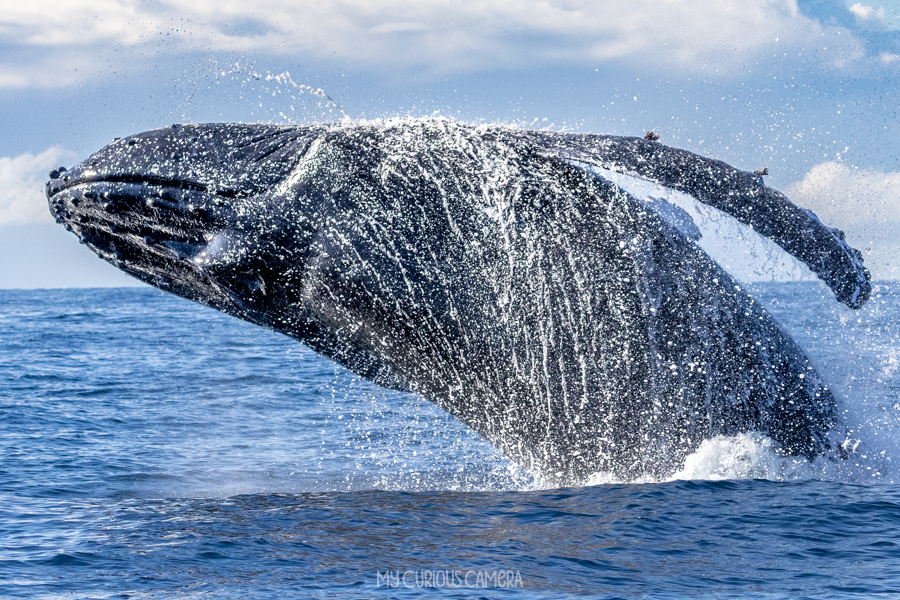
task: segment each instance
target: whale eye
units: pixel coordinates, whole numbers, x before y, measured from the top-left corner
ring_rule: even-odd
[[[259,294],[263,296],[267,296],[267,293],[264,279],[259,275],[257,273],[256,277],[251,277],[243,280],[243,283],[248,290],[253,294]]]

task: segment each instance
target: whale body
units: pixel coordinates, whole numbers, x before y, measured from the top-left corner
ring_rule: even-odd
[[[813,457],[833,450],[838,440],[836,402],[801,349],[776,321],[691,239],[649,205],[598,174],[593,166],[630,174],[685,192],[749,225],[807,264],[848,307],[860,308],[871,291],[860,253],[846,245],[842,235],[764,184],[761,177],[694,154],[638,138],[525,131],[425,119],[372,124],[296,126],[216,124],[172,126],[117,140],[74,168],[53,172],[46,189],[52,215],[102,258],[144,282],[294,338],[378,385],[419,394],[456,416],[523,467],[558,485],[577,484],[599,471],[627,480],[664,477],[676,471],[705,438],[748,431],[763,431],[786,454]]]

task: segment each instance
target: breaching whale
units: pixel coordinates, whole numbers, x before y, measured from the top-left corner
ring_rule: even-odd
[[[290,336],[378,385],[417,393],[456,416],[522,466],[557,484],[578,484],[597,471],[628,480],[665,477],[708,437],[762,431],[786,454],[815,457],[838,444],[836,402],[801,349],[776,321],[698,246],[650,206],[597,173],[596,167],[631,174],[689,194],[737,218],[803,261],[850,307],[860,308],[871,291],[860,253],[847,245],[842,234],[764,184],[761,177],[698,155],[639,138],[526,131],[426,119],[382,123],[299,126],[218,124],[176,125],[117,140],[74,168],[52,172],[46,191],[53,216],[103,259],[151,285]]]

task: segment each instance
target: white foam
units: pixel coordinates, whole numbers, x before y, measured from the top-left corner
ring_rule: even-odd
[[[782,481],[814,478],[816,469],[813,464],[803,458],[779,456],[776,452],[774,442],[765,435],[754,432],[740,434],[733,436],[719,436],[703,441],[698,449],[686,459],[683,468],[672,476],[669,480],[711,480],[764,479],[776,481]]]

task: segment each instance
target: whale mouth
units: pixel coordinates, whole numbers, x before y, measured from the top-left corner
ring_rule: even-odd
[[[108,183],[134,184],[163,189],[172,189],[201,192],[209,191],[215,195],[230,199],[247,197],[260,193],[265,190],[261,189],[238,190],[223,188],[213,188],[197,181],[183,180],[140,174],[102,175],[86,170],[81,176],[73,180],[65,171],[56,178],[52,178],[47,187],[47,196],[51,197],[65,190],[81,185],[96,183]]]
[[[199,242],[201,237],[222,222],[229,207],[228,198],[207,192],[205,186],[191,182],[155,181],[129,176],[98,178],[86,177],[59,185],[57,180],[51,180],[47,187],[51,213],[58,222],[77,235],[81,241],[106,252],[117,252],[115,242],[152,246],[163,241],[190,243]]]
[[[211,193],[206,186],[193,182],[125,175],[99,177],[88,174],[84,177],[68,176],[66,181],[61,177],[52,180],[46,185],[51,214],[83,243],[107,262],[146,282],[183,295],[198,296],[209,292],[215,300],[206,304],[233,304],[233,299],[222,294],[220,288],[195,260],[228,224],[234,212],[231,203],[236,195]]]

